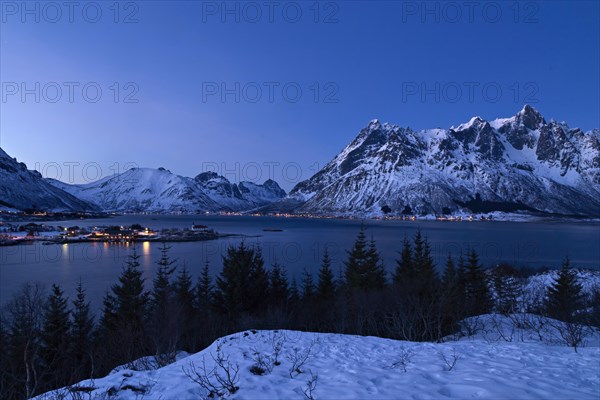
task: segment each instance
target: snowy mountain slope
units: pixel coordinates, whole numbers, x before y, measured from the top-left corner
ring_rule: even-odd
[[[208,194],[217,203],[233,211],[247,210],[272,203],[285,197],[286,193],[276,182],[270,179],[266,181],[261,185],[249,182],[232,183],[224,177],[219,175],[214,172],[205,172],[195,177],[194,179],[204,192]]]
[[[121,370],[101,379],[83,381],[73,387],[88,390],[94,399],[108,393],[124,400],[140,398],[181,399],[206,398],[208,393],[186,375],[194,367],[200,371],[204,361],[208,372],[216,365],[214,360],[220,352],[232,367],[240,367],[235,384],[239,389],[233,395],[225,393],[224,398],[249,399],[282,399],[303,398],[312,375],[318,377],[312,395],[316,399],[396,399],[401,398],[426,399],[449,398],[463,399],[475,397],[485,399],[597,399],[600,392],[598,362],[600,351],[598,347],[579,348],[577,353],[568,347],[536,341],[536,334],[517,334],[512,341],[490,340],[488,334],[442,343],[417,343],[378,338],[333,334],[320,334],[292,331],[248,331],[221,338],[204,350],[159,369],[148,371]],[[266,357],[273,357],[274,351],[273,342],[283,342],[282,353],[277,357],[282,364],[273,366],[271,374],[254,375],[250,370],[255,363],[256,351]],[[311,349],[306,363],[300,367],[300,373],[291,372],[293,354],[305,354]],[[503,326],[512,321],[499,316],[481,316],[478,323],[487,326],[491,319]],[[69,389],[64,389],[36,397],[40,399],[58,398]],[[444,357],[451,362],[454,354],[459,358],[451,371]],[[587,343],[598,346],[597,332]],[[217,369],[220,375],[224,377],[224,370]]]
[[[55,186],[48,184],[37,171],[28,170],[26,165],[9,156],[0,147],[0,205],[7,209],[25,210],[26,209],[36,209],[48,211],[98,211],[96,206],[85,201],[79,199]]]
[[[207,211],[219,208],[208,196],[198,191],[192,179],[178,176],[164,169],[133,168],[122,173],[92,183],[80,185],[70,185],[53,180],[49,182],[55,185],[79,198],[95,203],[102,209],[106,211],[140,211],[157,212],[169,210],[174,211]]]
[[[119,174],[87,184],[79,185],[71,185],[54,180],[47,180],[53,185],[72,194],[77,197],[96,204],[105,211],[159,212],[180,212],[233,211],[248,210],[277,200],[285,196],[285,192],[273,181],[269,180],[262,185],[245,182],[233,184],[223,177],[211,172],[204,173],[192,178],[176,175],[165,169],[134,168]]]
[[[295,186],[288,196],[305,203],[296,211],[316,213],[381,214],[383,206],[388,206],[393,214],[408,213],[440,213],[468,209],[474,212],[529,210],[567,215],[600,216],[600,131],[596,129],[585,133],[578,129],[571,129],[564,123],[546,122],[539,112],[526,105],[516,116],[489,122],[477,117],[457,127],[416,131],[373,120],[358,136],[318,173]]]

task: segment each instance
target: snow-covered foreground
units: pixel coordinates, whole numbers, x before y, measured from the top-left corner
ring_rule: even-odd
[[[486,326],[486,332],[456,341],[441,343],[419,343],[337,334],[320,334],[292,331],[247,331],[221,338],[205,350],[159,369],[147,371],[119,369],[105,378],[80,382],[78,387],[87,391],[78,393],[79,397],[73,397],[66,389],[37,397],[41,399],[75,398],[126,399],[203,399],[209,393],[185,374],[198,378],[193,372],[193,367],[201,375],[204,360],[210,381],[219,387],[215,376],[209,375],[220,353],[224,359],[221,364],[233,372],[239,367],[235,385],[240,388],[233,394],[223,391],[224,397],[239,399],[293,399],[310,398],[309,386],[313,386],[312,399],[438,399],[442,398],[531,399],[600,399],[600,351],[597,331],[586,339],[586,347],[575,350],[566,346],[536,339],[537,333],[522,331],[507,342],[507,330],[512,330],[510,320],[503,317],[486,316],[479,321]],[[261,376],[250,372],[260,355],[270,371]],[[294,370],[293,360],[305,357],[307,361]],[[492,334],[502,326],[504,339]],[[225,369],[217,367],[217,375],[226,377]],[[280,354],[276,357],[278,343],[282,344]]]

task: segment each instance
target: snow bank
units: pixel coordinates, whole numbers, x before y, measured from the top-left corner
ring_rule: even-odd
[[[316,385],[312,393],[313,399],[438,399],[442,398],[523,399],[598,399],[600,395],[600,347],[581,348],[576,352],[571,348],[556,344],[540,342],[534,334],[524,336],[524,340],[492,340],[480,333],[470,338],[442,343],[417,343],[378,338],[333,334],[320,334],[292,331],[248,331],[221,338],[203,351],[156,370],[144,371],[121,370],[102,379],[82,381],[78,386],[88,391],[92,398],[98,398],[108,393],[122,400],[141,398],[170,400],[194,399],[206,397],[208,393],[186,375],[194,367],[200,371],[203,361],[209,371],[215,366],[215,359],[220,351],[231,369],[240,368],[235,383],[239,390],[224,397],[240,399],[299,399],[309,392],[309,381],[316,377]],[[273,371],[260,376],[250,372],[259,355],[269,364]],[[293,371],[294,355],[308,355],[305,363]],[[282,343],[281,353],[277,357],[279,365],[273,364],[277,346],[273,344]],[[37,397],[41,399],[59,398],[59,391]],[[506,327],[510,320],[500,318],[501,324]],[[484,322],[490,322],[493,316],[484,316]]]

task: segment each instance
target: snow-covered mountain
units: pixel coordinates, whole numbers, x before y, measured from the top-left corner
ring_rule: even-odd
[[[251,209],[278,201],[286,196],[286,192],[274,181],[270,179],[259,185],[251,182],[243,181],[238,184],[232,183],[224,177],[214,172],[206,172],[198,175],[193,179],[200,188],[218,203],[232,210],[246,210]]]
[[[547,122],[538,111],[527,105],[515,117],[486,121],[476,116],[468,122],[448,129],[433,129],[417,131],[373,120],[359,133],[357,137],[320,171],[311,178],[296,185],[289,194],[290,198],[303,202],[295,211],[330,214],[382,214],[382,208],[394,214],[406,213],[423,214],[453,212],[460,210],[476,212],[525,210],[568,215],[600,217],[600,129],[585,132],[554,121]]]
[[[98,211],[96,206],[85,201],[83,201],[64,191],[50,184],[43,178],[39,172],[27,169],[26,165],[9,156],[5,151],[0,148],[0,208],[18,210],[34,209],[48,211]]]
[[[185,177],[174,174],[163,168],[156,169],[144,168],[133,168],[128,171],[87,184],[73,185],[54,180],[47,180],[53,185],[81,199],[92,202],[105,211],[158,212],[187,212],[244,211],[268,204],[283,198],[286,194],[275,181],[269,180],[260,185],[249,182],[231,183],[225,178],[213,172],[202,173],[194,178]]]

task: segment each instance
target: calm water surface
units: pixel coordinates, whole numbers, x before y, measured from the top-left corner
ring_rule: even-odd
[[[600,270],[600,223],[530,222],[449,222],[427,221],[388,221],[366,220],[367,233],[375,238],[388,270],[393,270],[402,239],[406,236],[412,237],[419,227],[430,240],[435,261],[441,269],[449,251],[456,255],[472,247],[477,250],[486,266],[505,261],[518,266],[535,268],[559,266],[563,257],[568,255],[575,266]],[[267,265],[276,260],[287,267],[289,278],[298,277],[304,268],[316,275],[324,247],[328,247],[335,269],[341,271],[346,250],[350,248],[360,227],[361,220],[310,219],[238,216],[123,216],[107,219],[46,222],[46,224],[67,226],[124,225],[139,223],[152,229],[171,228],[188,228],[194,223],[207,225],[219,232],[248,235],[243,239],[248,245],[261,244]],[[95,309],[99,308],[102,296],[115,281],[132,246],[101,243],[88,243],[61,245],[42,245],[38,243],[24,246],[0,247],[0,305],[4,303],[21,284],[28,281],[60,284],[69,295],[78,281],[82,280]],[[218,274],[221,267],[221,258],[228,246],[238,244],[243,238],[231,237],[208,242],[170,243],[172,257],[177,258],[180,265],[186,265],[193,275],[197,276],[205,260],[209,261],[212,274]],[[147,283],[151,283],[161,244],[145,242],[136,244]],[[263,228],[282,229],[282,232],[264,232]]]

